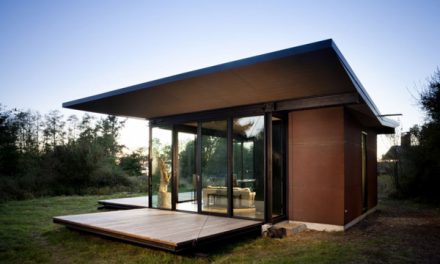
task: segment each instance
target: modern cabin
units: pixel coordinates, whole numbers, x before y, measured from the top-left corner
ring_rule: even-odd
[[[64,103],[62,107],[92,112],[145,119],[149,121],[149,141],[148,196],[145,206],[151,208],[258,221],[264,223],[274,223],[284,220],[305,223],[308,228],[322,230],[345,230],[374,210],[377,204],[376,135],[394,132],[395,122],[381,116],[379,111],[333,41],[325,40],[317,42],[214,66],[168,77],[89,97]]]

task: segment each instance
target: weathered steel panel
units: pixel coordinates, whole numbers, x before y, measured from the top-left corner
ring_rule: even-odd
[[[377,134],[374,130],[368,129],[362,126],[349,110],[345,110],[345,120],[344,124],[345,128],[345,214],[344,218],[346,224],[363,214],[362,181],[362,160],[361,137],[362,132],[367,133],[367,191],[368,209],[374,208],[377,204],[377,146],[376,138]]]
[[[344,225],[344,111],[343,107],[324,108],[289,112],[289,130],[288,134],[289,146],[289,155],[288,159],[289,173],[289,220],[339,225]]]

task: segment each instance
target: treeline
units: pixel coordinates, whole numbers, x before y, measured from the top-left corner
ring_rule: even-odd
[[[31,110],[8,109],[0,104],[0,200],[17,199],[25,199],[39,196],[85,194],[90,193],[108,193],[116,191],[146,191],[146,182],[144,173],[146,158],[143,148],[129,154],[124,154],[123,150],[124,146],[120,145],[117,140],[125,122],[114,116],[108,116],[99,118],[86,114],[79,118],[74,115],[65,118],[60,112],[55,110],[43,115]]]
[[[440,72],[438,69],[425,88],[420,94],[419,101],[421,109],[426,113],[426,122],[420,126],[413,126],[407,134],[408,140],[407,144],[402,144],[400,150],[397,154],[398,168],[398,172],[394,174],[396,178],[395,183],[397,191],[396,196],[403,198],[411,198],[426,202],[434,203],[438,205],[440,202],[440,193],[439,189],[440,185]]]

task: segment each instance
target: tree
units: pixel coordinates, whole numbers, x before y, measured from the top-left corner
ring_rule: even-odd
[[[438,69],[431,78],[426,89],[421,92],[420,96],[420,100],[421,108],[425,111],[427,115],[428,123],[440,124],[440,70]]]
[[[34,112],[30,110],[24,111],[20,110],[16,110],[14,118],[17,126],[17,147],[21,153],[37,153],[41,147],[39,146],[41,127],[42,125],[41,116],[38,112]]]
[[[96,123],[96,128],[100,135],[97,139],[99,144],[104,147],[107,154],[111,157],[115,157],[121,151],[123,146],[118,144],[117,140],[119,136],[119,131],[123,128],[125,124],[125,120],[120,120],[115,116],[110,115],[101,119]]]
[[[75,115],[70,115],[67,120],[67,126],[68,124],[67,133],[67,142],[70,143],[74,142],[77,139],[78,135],[78,129],[79,123],[78,125],[79,120],[77,116]]]
[[[44,143],[45,141],[44,147],[46,151],[50,149],[52,150],[58,145],[64,144],[65,130],[64,132],[65,121],[63,121],[63,115],[57,110],[53,110],[48,113],[45,117],[45,121],[43,133],[44,137]]]
[[[17,165],[19,153],[16,145],[17,137],[17,131],[18,129],[16,124],[14,121],[14,117],[12,111],[4,109],[0,103],[0,174],[7,175],[14,175],[17,171]]]
[[[90,143],[96,138],[96,134],[97,134],[96,128],[93,127],[94,121],[94,117],[87,113],[83,115],[83,116],[80,123],[78,124],[79,136],[78,141],[81,142]]]
[[[62,114],[58,111],[52,111],[45,115],[43,120],[38,112],[13,109],[9,110],[0,105],[0,200],[29,198],[42,195],[77,194],[97,191],[114,187],[128,187],[131,182],[117,162],[123,146],[118,144],[117,139],[124,123],[113,116],[104,117],[95,122],[94,116],[85,114],[80,121],[74,115],[67,117],[67,126]],[[131,174],[138,174],[141,170],[140,163],[144,157],[139,153],[131,154]]]
[[[119,165],[121,168],[127,175],[132,176],[141,176],[146,166],[147,158],[147,156],[143,154],[144,150],[143,148],[140,148],[130,154],[124,156],[120,158],[119,163]]]
[[[427,116],[427,122],[422,127],[418,136],[420,157],[423,157],[417,167],[418,168],[417,172],[418,179],[419,195],[431,201],[440,201],[440,194],[438,191],[438,186],[440,186],[440,72],[438,69],[430,80],[426,89],[421,94],[420,99],[420,103]]]
[[[438,192],[438,186],[440,186],[440,72],[438,69],[429,81],[425,89],[421,92],[419,101],[422,109],[426,114],[426,123],[419,127],[415,125],[409,132],[411,136],[417,139],[418,144],[412,145],[407,147],[402,151],[401,164],[401,172],[400,193],[405,197],[416,197],[431,202],[440,202],[440,192]]]

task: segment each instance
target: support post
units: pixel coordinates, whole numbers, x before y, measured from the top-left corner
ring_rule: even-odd
[[[153,177],[152,168],[152,129],[150,121],[149,123],[149,138],[148,143],[149,141],[148,152],[148,182],[147,186],[148,196],[148,207],[151,208],[152,208],[152,175]]]
[[[178,164],[177,159],[178,153],[178,145],[177,132],[175,126],[172,126],[172,150],[171,148],[172,154],[172,163],[171,161],[172,166],[171,171],[172,175],[171,179],[172,187],[171,193],[172,191],[171,199],[172,203],[171,204],[171,208],[172,210],[176,210],[176,206],[178,199],[177,194],[178,196],[178,178],[177,180],[178,174]]]
[[[201,162],[202,154],[201,156],[202,148],[202,124],[199,120],[199,122],[197,122],[197,130],[196,151],[196,182],[197,188],[196,186],[197,194],[197,212],[201,214],[202,208],[202,187]]]
[[[227,213],[229,217],[233,217],[233,155],[233,150],[232,152],[233,146],[233,124],[232,119],[230,116],[227,120]]]
[[[265,184],[264,191],[265,215],[264,220],[266,223],[271,222],[272,218],[272,159],[272,112],[266,112],[264,116],[265,126],[264,125],[265,133],[265,142],[264,146],[265,152],[264,158],[265,162]]]

